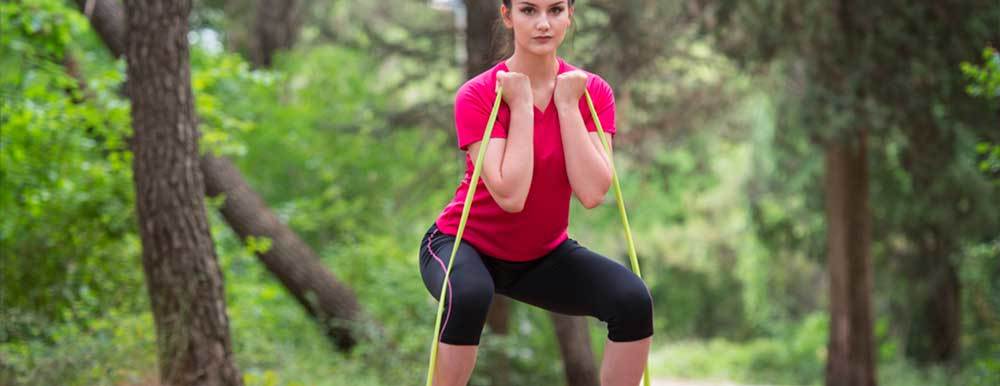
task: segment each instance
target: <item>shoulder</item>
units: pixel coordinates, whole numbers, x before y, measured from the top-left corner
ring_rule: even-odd
[[[591,73],[588,73],[588,80],[587,87],[589,91],[593,94],[598,94],[609,95],[613,98],[613,90],[611,86],[604,78],[599,75]]]
[[[587,75],[587,82],[586,87],[592,96],[596,97],[609,98],[613,101],[613,89],[611,86],[601,75],[573,65],[566,62],[564,63],[568,70],[577,70],[581,71]]]
[[[587,81],[586,88],[593,97],[598,98],[608,98],[613,102],[613,90],[611,86],[603,77],[598,74],[584,70],[583,70],[587,75]]]
[[[480,73],[466,81],[458,88],[455,96],[457,101],[474,101],[489,100],[495,96],[495,91],[496,73],[499,69],[496,65]]]

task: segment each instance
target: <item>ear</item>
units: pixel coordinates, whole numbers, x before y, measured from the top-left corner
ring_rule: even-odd
[[[513,24],[510,13],[510,9],[507,8],[506,5],[501,4],[499,12],[502,20],[504,24],[507,28],[512,28]]]

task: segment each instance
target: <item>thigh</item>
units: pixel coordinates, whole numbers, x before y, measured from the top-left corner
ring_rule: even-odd
[[[449,275],[449,293],[446,299],[450,298],[457,293],[463,293],[474,295],[478,298],[491,297],[494,290],[494,286],[492,278],[484,263],[480,254],[474,247],[463,241],[459,245],[454,264]],[[446,270],[449,263],[456,238],[442,233],[433,225],[422,240],[420,252],[420,270],[425,286],[435,299],[440,300],[440,293]]]
[[[618,306],[616,302],[624,296],[628,296],[637,290],[648,291],[638,276],[622,264],[586,248],[571,238],[544,257],[538,265],[526,270],[508,286],[497,291],[515,299],[554,312],[570,315],[584,315],[593,316],[605,321]]]

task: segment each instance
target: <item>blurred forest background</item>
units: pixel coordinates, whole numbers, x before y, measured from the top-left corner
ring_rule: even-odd
[[[423,383],[437,306],[420,279],[417,256],[421,236],[452,195],[464,171],[451,117],[454,93],[464,80],[492,65],[498,0],[395,0],[391,1],[237,0],[155,1],[83,0],[0,1],[0,122],[2,282],[0,332],[0,385],[414,385]],[[654,378],[784,385],[996,385],[1000,383],[1000,58],[1000,4],[995,0],[912,1],[579,0],[573,28],[559,52],[569,62],[604,76],[615,89],[618,113],[615,157],[645,279],[654,296],[656,333],[650,364]],[[597,319],[562,317],[500,298],[492,308],[472,386],[592,384],[607,330]],[[592,211],[573,202],[571,237],[627,265],[626,245],[612,194]],[[165,205],[175,188],[188,197]]]

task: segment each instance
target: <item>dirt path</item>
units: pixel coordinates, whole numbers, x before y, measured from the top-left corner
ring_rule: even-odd
[[[654,386],[754,386],[750,385],[740,384],[728,381],[718,381],[696,380],[690,380],[666,378],[658,378],[652,380],[651,385]]]

